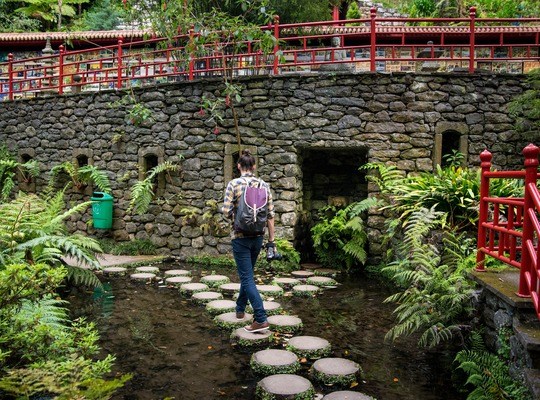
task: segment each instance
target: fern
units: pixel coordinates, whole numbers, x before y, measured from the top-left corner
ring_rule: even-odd
[[[49,192],[53,192],[54,188],[61,173],[64,173],[70,177],[72,183],[76,188],[81,189],[85,186],[94,183],[99,190],[103,192],[110,193],[111,191],[111,186],[107,175],[92,165],[88,165],[80,167],[79,168],[76,162],[69,162],[67,161],[53,167],[50,172],[50,177],[47,190]]]
[[[101,171],[92,165],[87,165],[78,169],[78,173],[80,181],[85,183],[89,183],[93,182],[96,186],[101,192],[110,193],[112,191],[109,179],[105,172]]]
[[[141,181],[139,181],[131,188],[131,199],[127,213],[133,212],[140,215],[146,213],[155,194],[153,189],[154,185],[154,180],[159,174],[172,171],[179,171],[180,166],[169,161],[165,161],[148,171],[146,178]]]
[[[22,325],[38,324],[52,329],[65,330],[69,324],[68,311],[65,307],[68,303],[67,301],[52,298],[50,295],[36,302],[24,301],[22,303],[16,318],[16,322]]]

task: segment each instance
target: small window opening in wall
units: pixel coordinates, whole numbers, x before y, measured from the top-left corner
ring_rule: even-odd
[[[442,134],[441,149],[441,166],[444,167],[452,164],[453,157],[460,149],[460,138],[461,134],[459,132],[450,130],[452,131],[447,131]]]
[[[148,176],[148,172],[159,165],[159,159],[157,155],[153,154],[146,154],[143,158],[143,163],[142,167],[143,171],[143,179]],[[159,196],[163,194],[165,186],[165,177],[163,173],[162,173],[157,176],[157,179],[153,183],[153,190],[155,194]]]
[[[84,167],[89,165],[89,159],[87,155],[81,154],[76,157],[76,159],[77,167],[79,168]]]
[[[21,171],[21,181],[24,183],[29,184],[33,183],[33,178],[31,174],[26,171]],[[21,163],[24,164],[33,160],[33,157],[28,154],[24,153],[20,156],[21,159]]]
[[[144,156],[144,164],[143,166],[145,174],[153,168],[155,168],[158,164],[158,158],[156,155],[152,154],[148,154]]]
[[[231,156],[234,164],[232,172],[232,177],[233,179],[238,178],[241,176],[239,169],[237,167],[239,156],[239,152],[233,152]]]

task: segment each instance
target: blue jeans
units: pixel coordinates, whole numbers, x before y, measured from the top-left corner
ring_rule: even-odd
[[[237,270],[241,285],[236,307],[236,312],[244,312],[248,301],[251,305],[254,311],[254,321],[261,323],[265,322],[267,318],[261,297],[256,287],[254,276],[254,266],[261,249],[263,240],[262,236],[256,237],[246,237],[233,239],[232,242],[233,255],[237,266]]]

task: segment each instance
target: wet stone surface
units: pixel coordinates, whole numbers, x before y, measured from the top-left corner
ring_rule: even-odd
[[[119,275],[123,275],[127,273],[127,268],[124,267],[120,267],[113,266],[109,267],[104,267],[102,270],[104,274]]]
[[[323,397],[323,400],[374,400],[374,398],[372,397],[359,392],[347,391],[336,391],[338,392],[333,392]]]
[[[150,273],[133,273],[135,274],[131,274],[130,277],[132,280],[141,281],[148,281],[155,280],[156,278],[156,274]]]
[[[313,285],[322,287],[333,286],[337,286],[337,281],[332,278],[323,276],[315,276],[307,278],[306,283],[309,285]]]
[[[211,301],[215,300],[219,300],[223,298],[222,294],[218,292],[209,291],[206,291],[202,292],[198,292],[193,294],[191,299],[200,304],[205,304]]]
[[[159,272],[159,268],[154,266],[139,266],[141,267],[136,267],[136,269],[134,269],[138,272],[145,273],[153,273],[157,275]]]
[[[258,384],[257,391],[260,397],[262,397],[261,391],[263,393],[274,395],[278,399],[293,398],[288,396],[292,396],[310,392],[313,391],[313,387],[310,381],[300,376],[291,374],[281,374],[277,375],[271,375],[261,380]]]
[[[220,328],[234,330],[241,328],[252,323],[253,315],[249,313],[245,313],[243,319],[236,318],[236,312],[229,312],[217,315],[214,319],[215,322]]]
[[[298,296],[302,296],[307,297],[312,296],[317,294],[322,290],[317,286],[304,284],[306,285],[297,285],[293,287],[293,295]]]
[[[265,350],[261,350],[254,353],[251,358],[250,365],[253,371],[258,374],[267,375],[286,373],[296,373],[300,367],[297,355],[289,351],[278,349],[267,349]]]
[[[223,293],[225,294],[232,295],[240,290],[240,283],[227,283],[219,286],[219,290]]]
[[[287,348],[302,357],[312,358],[315,357],[319,358],[329,354],[331,350],[331,345],[329,341],[323,338],[312,336],[295,336],[290,339],[287,344]]]
[[[293,277],[301,279],[305,279],[315,275],[316,274],[312,271],[304,270],[300,270],[296,271],[292,271],[291,274]]]
[[[165,283],[174,286],[181,286],[182,284],[189,283],[191,282],[192,278],[187,276],[170,276],[165,279]]]
[[[164,275],[167,276],[187,276],[191,275],[191,271],[190,270],[182,269],[170,269],[172,270],[168,270],[164,271]]]
[[[221,299],[223,300],[213,300],[207,303],[206,304],[206,309],[210,314],[214,316],[220,314],[234,311],[236,307],[236,302],[231,300]]]
[[[274,330],[281,333],[293,333],[297,332],[302,329],[303,324],[301,319],[295,316],[287,315],[274,315],[267,318],[270,325],[270,329]]]
[[[208,275],[206,276],[201,277],[200,282],[203,283],[207,284],[208,286],[212,288],[216,288],[224,284],[226,284],[230,282],[230,278],[224,275]]]
[[[204,291],[208,291],[209,287],[205,284],[201,283],[185,283],[180,286],[180,293],[187,296],[191,296],[195,293]]]

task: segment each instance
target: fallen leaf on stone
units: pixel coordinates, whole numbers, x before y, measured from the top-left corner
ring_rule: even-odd
[[[398,382],[399,380],[399,379],[395,377],[394,379],[393,377],[393,382]]]
[[[356,382],[351,383],[350,388],[354,388],[354,387],[358,386],[358,382],[354,381]]]
[[[307,361],[307,359],[305,358],[301,358],[300,361],[302,363],[306,363]]]
[[[208,348],[208,350],[214,349],[212,348],[214,347],[210,345],[206,347]]]

